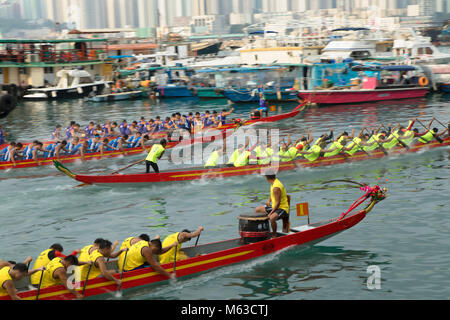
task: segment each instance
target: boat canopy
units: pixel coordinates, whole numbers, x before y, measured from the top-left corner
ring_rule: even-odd
[[[344,27],[346,28],[341,28],[333,29],[332,32],[343,31],[359,31],[370,30],[370,29],[362,27]]]
[[[417,70],[414,66],[402,65],[397,65],[399,66],[393,65],[385,65],[387,66],[379,65],[358,65],[353,67],[352,66],[352,71],[412,71]]]

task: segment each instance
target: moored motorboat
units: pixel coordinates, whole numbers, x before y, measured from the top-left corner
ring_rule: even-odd
[[[245,235],[239,238],[183,248],[183,252],[189,257],[184,260],[163,264],[162,267],[169,272],[174,272],[178,278],[199,273],[269,255],[290,247],[305,248],[312,246],[356,225],[363,220],[376,204],[386,198],[386,189],[382,189],[378,186],[373,187],[363,186],[364,195],[351,205],[347,212],[342,214],[338,217],[329,220],[313,223],[290,229],[285,233],[278,233],[276,238],[269,237],[264,240],[248,242],[244,239]],[[67,300],[76,298],[64,286],[60,285],[40,289],[38,295],[38,290],[29,288],[30,283],[28,277],[15,283],[19,297],[25,300],[36,300],[37,296],[41,300]],[[115,273],[114,277],[122,279],[121,290],[129,289],[167,281],[167,278],[157,273],[150,267],[145,267],[140,269],[122,273]],[[80,291],[84,290],[84,297],[96,297],[107,294],[114,294],[118,289],[115,283],[103,277],[98,277],[87,282],[83,280],[73,283],[78,285],[76,290]],[[108,268],[117,270],[118,266],[116,261],[108,261]],[[9,295],[0,295],[0,300],[10,300]],[[362,209],[356,209],[363,205],[367,206]]]
[[[281,162],[276,165],[272,164],[264,165],[250,165],[243,167],[226,167],[212,168],[208,169],[201,167],[192,168],[183,170],[175,170],[146,174],[128,174],[106,175],[80,175],[74,173],[56,161],[55,164],[56,168],[73,179],[86,184],[113,185],[134,185],[132,186],[151,184],[163,182],[190,181],[204,179],[222,178],[247,175],[258,174],[268,169],[273,169],[279,171],[291,171],[300,168],[327,166],[381,158],[387,156],[382,150],[369,153],[360,151],[350,157],[345,155],[338,155],[330,157],[320,157],[316,160],[312,162],[304,158],[287,162]],[[450,146],[450,138],[448,135],[441,143],[436,140],[426,144],[418,142],[406,148],[399,146],[389,150],[389,155],[417,152],[423,150],[447,146]]]
[[[145,97],[146,94],[142,91],[138,90],[134,91],[122,92],[108,94],[96,95],[87,99],[88,101],[97,102],[108,102],[119,101],[128,100],[139,99]]]

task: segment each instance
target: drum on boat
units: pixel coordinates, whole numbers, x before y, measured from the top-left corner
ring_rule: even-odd
[[[239,221],[239,232],[241,237],[241,241],[246,244],[253,243],[269,239],[271,234],[270,229],[269,219],[267,214],[261,213],[253,213],[251,214],[243,214],[238,217]]]

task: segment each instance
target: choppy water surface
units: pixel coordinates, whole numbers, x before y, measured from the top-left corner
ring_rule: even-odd
[[[177,281],[125,292],[123,299],[419,299],[444,299],[449,297],[449,237],[450,223],[448,218],[449,194],[449,149],[442,149],[351,164],[286,172],[279,174],[294,202],[309,202],[312,222],[335,217],[348,208],[361,194],[360,190],[337,184],[324,188],[322,181],[347,178],[388,187],[389,198],[381,203],[357,226],[306,250],[292,248],[260,259],[219,269]],[[200,239],[201,244],[238,237],[238,215],[252,210],[267,199],[270,187],[260,175],[216,180],[166,184],[144,187],[113,188],[96,186],[74,189],[75,182],[50,167],[0,171],[1,231],[0,259],[21,260],[30,255],[34,257],[54,242],[62,243],[67,253],[90,243],[98,237],[121,241],[128,236],[146,233],[163,237],[170,233],[203,225],[205,230]],[[37,138],[45,140],[57,123],[66,126],[72,119],[84,125],[90,121],[101,122],[108,120],[137,120],[142,116],[169,115],[173,112],[210,111],[229,107],[226,100],[203,102],[194,100],[138,101],[107,104],[94,104],[81,101],[49,102],[23,102],[2,124],[15,140],[31,141]],[[283,133],[290,132],[295,139],[309,127],[315,137],[332,127],[338,135],[342,130],[360,129],[363,125],[407,123],[408,119],[418,116],[428,120],[435,116],[443,122],[449,120],[450,96],[436,94],[425,99],[318,108],[311,109],[299,117],[281,123],[261,125],[257,128],[279,128]],[[110,172],[137,160],[139,156],[67,165],[75,172]],[[381,271],[381,289],[369,290],[367,286],[367,267],[377,265]],[[235,115],[244,116],[251,110],[252,105],[237,105]],[[293,226],[305,224],[305,219],[296,217],[294,212],[290,221]],[[282,104],[283,111],[291,110],[296,104]],[[169,163],[162,163],[162,168],[169,168]],[[141,171],[143,166],[130,170]]]

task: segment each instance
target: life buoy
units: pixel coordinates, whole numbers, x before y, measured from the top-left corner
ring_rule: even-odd
[[[420,86],[424,86],[423,87],[428,85],[429,83],[429,81],[427,77],[421,76],[423,77],[420,77],[418,82]]]
[[[125,84],[123,80],[117,80],[115,86],[118,90],[119,89],[126,86],[125,85]]]

